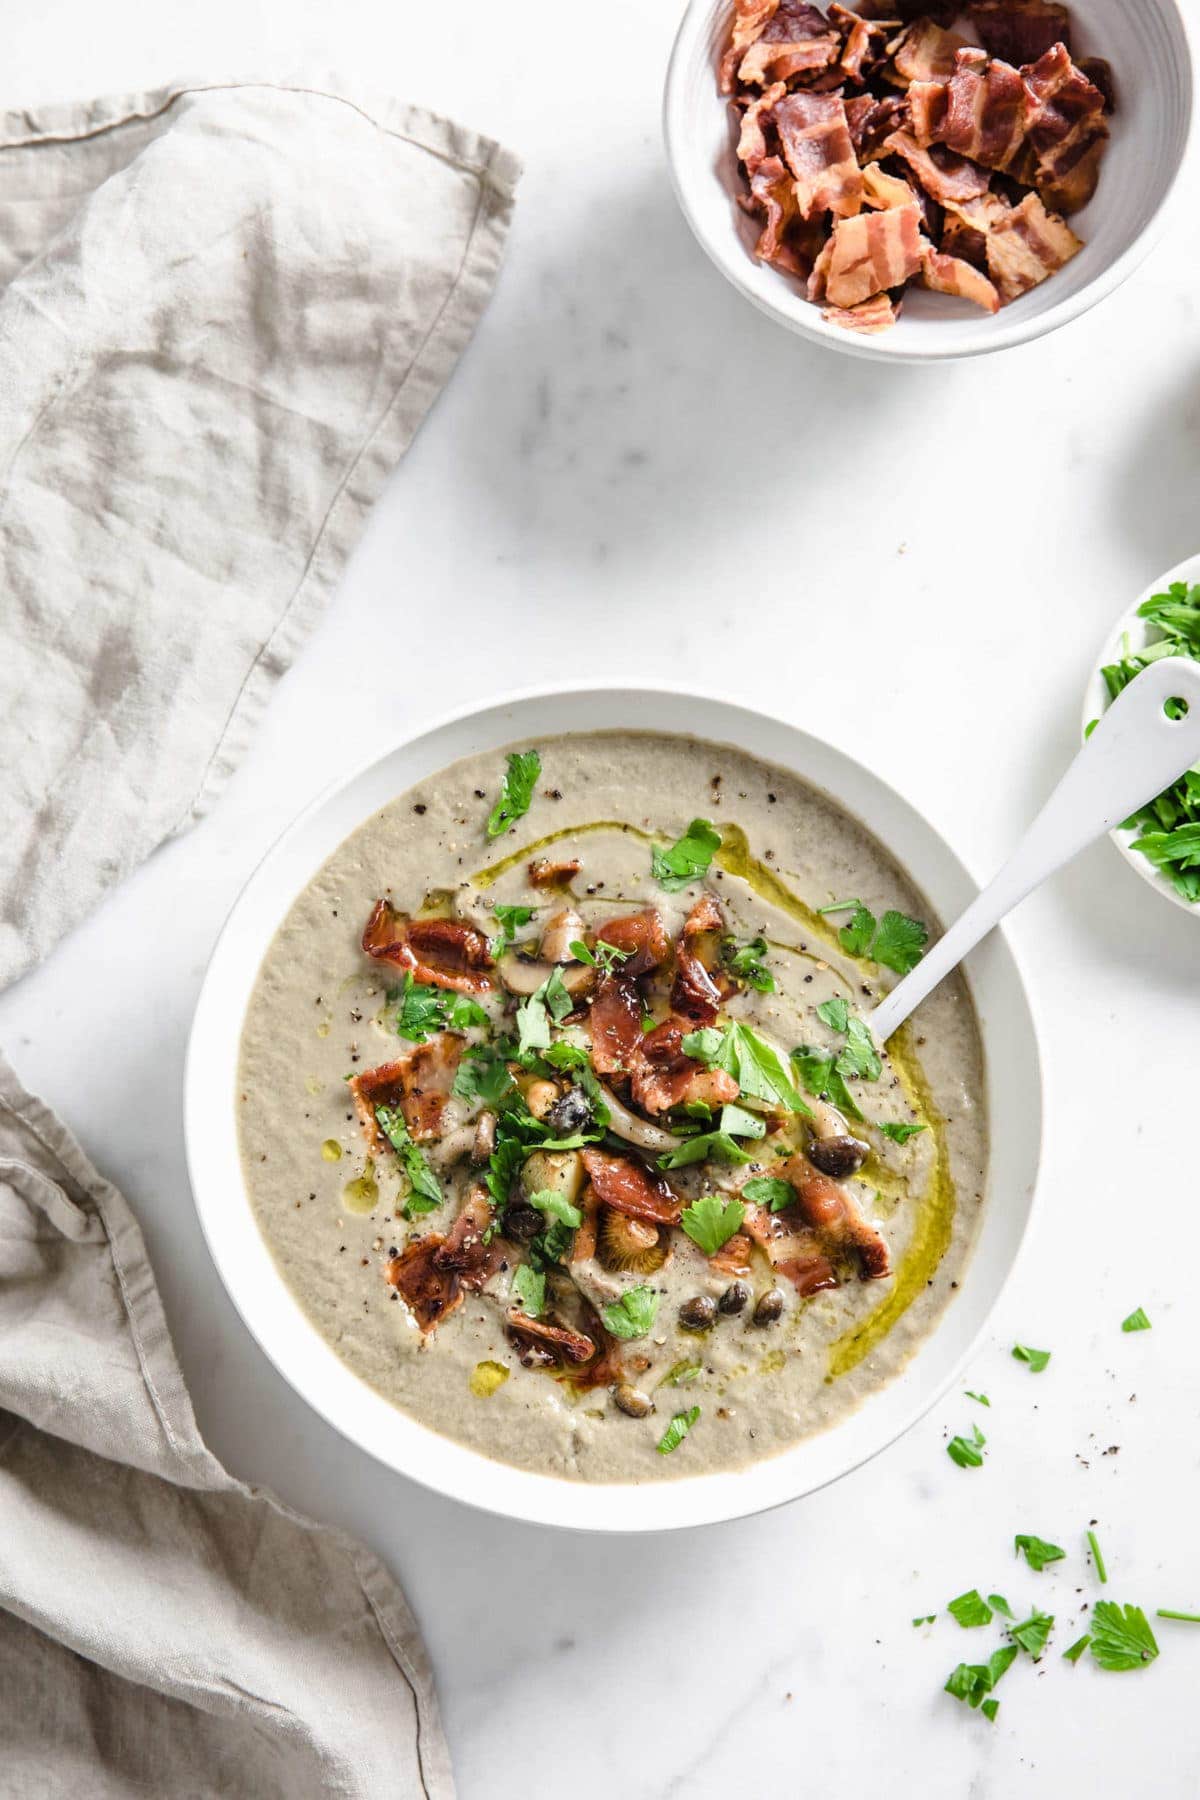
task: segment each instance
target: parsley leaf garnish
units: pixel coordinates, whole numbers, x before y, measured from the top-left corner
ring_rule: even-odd
[[[822,915],[851,910],[851,920],[839,929],[838,936],[842,948],[850,955],[868,958],[903,975],[909,972],[919,961],[928,937],[927,927],[922,923],[896,910],[888,909],[878,921],[869,909],[858,900],[847,900],[834,903],[819,910]]]
[[[984,1600],[977,1589],[972,1589],[957,1597],[948,1603],[947,1610],[964,1629],[983,1626],[990,1622],[993,1616],[993,1610]]]
[[[534,906],[522,904],[494,903],[492,910],[501,929],[500,934],[492,946],[493,955],[499,956],[510,945],[514,942],[516,930],[530,923],[535,916],[537,910]]]
[[[681,1048],[686,1055],[709,1064],[713,1063],[720,1054],[725,1043],[726,1033],[718,1027],[710,1026],[686,1034],[681,1041]]]
[[[1122,1671],[1142,1667],[1158,1656],[1158,1646],[1144,1613],[1139,1607],[1101,1600],[1094,1605],[1091,1623],[1091,1655],[1101,1668],[1112,1671]]]
[[[491,1108],[496,1106],[515,1085],[504,1056],[492,1046],[480,1045],[469,1049],[465,1052],[455,1076],[452,1091],[455,1096],[468,1102],[479,1100],[483,1106]]]
[[[1152,1329],[1151,1322],[1144,1310],[1140,1306],[1122,1321],[1121,1329],[1124,1333]]]
[[[1044,1650],[1055,1619],[1052,1615],[1043,1613],[1035,1607],[1029,1619],[1009,1626],[1009,1635],[1017,1645],[1036,1660]]]
[[[675,1450],[699,1418],[701,1409],[698,1405],[674,1415],[657,1446],[658,1453],[664,1455],[669,1454]]]
[[[719,1061],[722,1066],[728,1066],[724,1058],[731,1057],[734,1065],[730,1071],[737,1080],[743,1097],[759,1099],[771,1107],[808,1115],[809,1110],[789,1078],[782,1058],[772,1046],[746,1025],[739,1023],[730,1027],[726,1037],[726,1049]]]
[[[675,1386],[686,1385],[696,1378],[701,1372],[703,1365],[700,1360],[690,1360],[685,1358],[675,1363],[663,1378],[663,1384]]]
[[[911,1138],[925,1131],[927,1127],[924,1123],[916,1124],[904,1122],[887,1121],[878,1123],[877,1127],[883,1135],[900,1145],[907,1143]]]
[[[655,845],[652,850],[651,867],[653,878],[666,892],[678,892],[708,872],[714,854],[721,846],[721,837],[709,821],[698,818],[692,821],[685,834],[667,849]]]
[[[849,1008],[847,1000],[842,997],[834,997],[818,1005],[817,1016],[834,1031],[844,1035],[847,1031],[849,1023]]]
[[[684,1231],[701,1250],[705,1256],[712,1257],[738,1231],[744,1218],[745,1208],[741,1201],[734,1199],[723,1201],[716,1195],[707,1195],[696,1200],[683,1210],[680,1221]]]
[[[605,973],[612,973],[633,954],[632,950],[623,950],[598,937],[593,948],[589,948],[582,940],[572,940],[568,947],[576,960],[600,969]]]
[[[935,1623],[937,1615],[927,1615],[913,1618],[911,1622],[914,1627]]]
[[[734,1165],[743,1165],[755,1159],[728,1133],[718,1130],[688,1138],[680,1147],[659,1157],[657,1166],[664,1171],[686,1166],[713,1158]]]
[[[970,1398],[978,1403],[990,1408],[990,1401],[989,1397],[981,1392],[975,1392],[971,1390],[964,1390],[965,1397]]]
[[[582,1213],[560,1192],[553,1189],[543,1189],[528,1195],[528,1203],[544,1213],[549,1218],[559,1221],[565,1226],[573,1230],[579,1227],[582,1221]]]
[[[1067,1660],[1073,1664],[1077,1662],[1091,1643],[1091,1637],[1089,1633],[1085,1633],[1063,1652],[1063,1659]]]
[[[790,1183],[778,1177],[758,1177],[746,1182],[741,1190],[743,1197],[760,1205],[767,1205],[772,1212],[778,1212],[795,1201],[796,1193]]]
[[[536,783],[541,771],[541,758],[537,750],[509,753],[500,796],[487,821],[486,830],[488,838],[496,838],[528,812]]]
[[[988,1595],[988,1601],[994,1612],[998,1613],[1009,1619],[1014,1617],[1012,1609],[1005,1597],[997,1593]]]
[[[488,1172],[485,1177],[485,1184],[495,1207],[501,1212],[507,1206],[513,1183],[527,1152],[527,1147],[518,1136],[505,1132],[498,1122],[498,1139],[496,1147],[489,1159]]]
[[[626,1340],[644,1337],[653,1326],[659,1305],[659,1295],[644,1283],[624,1291],[618,1300],[603,1306],[603,1318],[606,1328],[615,1337]]]
[[[1027,1364],[1033,1373],[1043,1372],[1051,1359],[1051,1351],[1035,1349],[1021,1344],[1015,1344],[1012,1349],[1012,1357]]]
[[[722,940],[720,952],[722,963],[735,977],[759,993],[776,992],[776,982],[765,962],[768,946],[761,935],[740,946],[731,936]]]
[[[412,1139],[402,1112],[397,1108],[377,1105],[374,1110],[377,1123],[395,1152],[411,1185],[411,1191],[403,1207],[404,1217],[409,1220],[442,1207],[444,1197],[440,1184],[419,1146]]]
[[[397,1034],[414,1043],[422,1043],[433,1033],[443,1029],[445,1021],[445,997],[442,991],[434,987],[416,983],[412,974],[407,972],[399,994],[400,1002],[396,1022]]]
[[[1019,1534],[1014,1537],[1015,1550],[1019,1555],[1022,1551],[1028,1564],[1035,1572],[1041,1572],[1049,1563],[1066,1558],[1066,1552],[1060,1547],[1033,1535]]]
[[[522,1309],[528,1317],[536,1319],[541,1315],[544,1305],[546,1280],[544,1271],[535,1270],[529,1263],[522,1263],[514,1270],[513,1287],[520,1300]]]
[[[551,1044],[550,1023],[560,1024],[573,1011],[574,1003],[565,986],[560,968],[556,965],[550,975],[533,994],[521,1001],[517,1008],[518,1048],[520,1053],[549,1050]]]
[[[953,1438],[946,1445],[947,1453],[958,1467],[977,1467],[982,1465],[984,1460],[982,1449],[986,1443],[986,1439],[975,1423],[972,1427],[972,1434],[969,1439],[960,1435]]]
[[[994,1722],[1000,1707],[1000,1702],[993,1697],[989,1697],[982,1701],[980,1709],[983,1714],[990,1722]]]
[[[945,1691],[974,1708],[978,1708],[1016,1659],[1018,1652],[1015,1645],[1005,1645],[993,1653],[986,1664],[972,1665],[961,1663],[953,1671],[945,1684]]]

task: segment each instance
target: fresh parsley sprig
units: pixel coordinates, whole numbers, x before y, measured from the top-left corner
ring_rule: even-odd
[[[850,899],[832,903],[818,910],[822,916],[850,910],[852,918],[838,930],[839,943],[848,954],[875,962],[902,975],[909,973],[920,959],[928,939],[928,928],[920,921],[893,909],[886,910],[879,920],[860,900]]]
[[[490,839],[502,835],[520,818],[528,812],[542,765],[539,752],[534,749],[509,754],[499,797],[487,821],[486,832]]]
[[[614,1336],[624,1341],[646,1336],[653,1326],[659,1308],[659,1295],[651,1288],[643,1283],[623,1291],[619,1299],[604,1306],[602,1315],[606,1329]]]

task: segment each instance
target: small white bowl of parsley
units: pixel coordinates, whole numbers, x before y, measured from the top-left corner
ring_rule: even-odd
[[[1085,736],[1116,695],[1150,663],[1167,655],[1186,655],[1200,662],[1200,554],[1177,565],[1152,584],[1118,622],[1106,640],[1089,683],[1083,717]],[[1200,910],[1200,768],[1200,764],[1110,834],[1114,842],[1136,872],[1176,905]]]

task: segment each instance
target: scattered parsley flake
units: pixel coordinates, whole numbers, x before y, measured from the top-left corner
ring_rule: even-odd
[[[990,1408],[990,1400],[986,1394],[974,1392],[970,1390],[964,1390],[965,1397],[970,1398],[978,1403]]]
[[[1107,1574],[1105,1562],[1096,1535],[1090,1528],[1087,1532],[1087,1540],[1092,1556],[1098,1580],[1103,1585],[1107,1583]]]
[[[402,1112],[397,1108],[377,1105],[374,1110],[377,1123],[394,1151],[412,1187],[403,1207],[404,1217],[410,1220],[442,1207],[444,1197],[440,1184],[419,1146],[412,1139]]]
[[[776,982],[765,961],[768,946],[761,935],[740,946],[731,936],[722,940],[720,954],[723,965],[738,979],[759,993],[776,992]]]
[[[937,1614],[933,1615],[927,1615],[913,1618],[911,1622],[914,1628],[925,1625],[935,1623]]]
[[[659,1157],[657,1166],[663,1170],[676,1169],[713,1158],[735,1165],[743,1165],[755,1159],[732,1137],[720,1130],[689,1137],[680,1147]]]
[[[516,931],[531,922],[536,915],[537,909],[530,905],[520,904],[494,903],[492,911],[501,928],[499,937],[493,941],[492,950],[494,955],[499,956],[514,942]]]
[[[848,1003],[844,997],[834,997],[820,1004],[816,1009],[818,1017],[834,1031],[844,1035],[848,1029],[849,1019]]]
[[[911,1138],[927,1130],[925,1123],[913,1123],[888,1121],[877,1124],[877,1128],[883,1135],[900,1145],[907,1143]]]
[[[988,1601],[994,1612],[998,1613],[1011,1620],[1015,1616],[1011,1607],[1004,1596],[994,1592],[987,1597]]]
[[[1121,1330],[1126,1333],[1151,1329],[1152,1327],[1150,1319],[1142,1308],[1138,1307],[1122,1321]]]
[[[599,969],[605,973],[611,973],[633,954],[632,950],[624,950],[598,937],[593,948],[589,948],[582,940],[572,940],[568,947],[576,960]]]
[[[986,1439],[979,1429],[977,1424],[973,1424],[970,1440],[960,1435],[953,1438],[946,1445],[947,1453],[957,1466],[965,1468],[982,1466],[984,1459],[982,1452]]]
[[[1090,1633],[1085,1633],[1063,1652],[1063,1659],[1076,1664],[1092,1641]]]
[[[560,1222],[569,1229],[573,1230],[579,1227],[582,1222],[582,1213],[560,1192],[553,1189],[537,1190],[528,1196],[528,1203],[544,1213],[549,1218]]]
[[[994,1722],[998,1713],[1001,1703],[992,1696],[982,1700],[980,1709],[984,1716],[988,1718],[989,1722]]]
[[[619,1299],[604,1306],[603,1317],[606,1328],[615,1337],[626,1340],[643,1337],[649,1332],[655,1321],[659,1304],[658,1294],[646,1284],[640,1284],[623,1292]]]
[[[972,1665],[960,1663],[947,1680],[944,1690],[973,1708],[979,1708],[983,1700],[996,1686],[1018,1656],[1017,1646],[1009,1644],[995,1651],[986,1664]]]
[[[657,1446],[658,1453],[662,1455],[670,1454],[676,1449],[699,1418],[701,1409],[698,1405],[673,1416]]]
[[[767,1205],[772,1212],[777,1212],[796,1201],[796,1192],[789,1182],[777,1177],[759,1177],[747,1181],[740,1191],[744,1198],[761,1205]]]
[[[469,1048],[464,1054],[455,1075],[451,1093],[468,1102],[478,1100],[484,1107],[493,1108],[513,1089],[514,1083],[505,1056],[493,1047],[481,1045]]]
[[[679,1386],[688,1384],[700,1374],[703,1366],[701,1360],[690,1360],[685,1358],[675,1363],[662,1380],[665,1385]]]
[[[744,1203],[736,1199],[722,1201],[718,1195],[706,1195],[694,1201],[683,1210],[680,1222],[684,1231],[708,1258],[714,1255],[740,1229],[745,1213]]]
[[[721,846],[721,836],[709,821],[698,818],[692,820],[685,834],[666,850],[656,845],[652,849],[651,867],[653,879],[667,892],[678,892],[707,873],[715,853]]]
[[[993,1616],[993,1610],[984,1600],[977,1589],[971,1589],[952,1600],[947,1606],[947,1610],[963,1628],[981,1627],[989,1623]]]
[[[546,1277],[544,1271],[537,1271],[529,1263],[522,1263],[514,1270],[513,1287],[520,1300],[523,1312],[532,1319],[540,1317],[544,1306]]]
[[[1169,1609],[1158,1608],[1155,1616],[1168,1620],[1200,1624],[1200,1614],[1186,1612]]]
[[[1012,1357],[1027,1364],[1033,1373],[1043,1372],[1051,1359],[1051,1352],[1032,1348],[1021,1344],[1015,1344],[1012,1349]]]
[[[1029,1619],[1009,1626],[1009,1635],[1018,1646],[1036,1660],[1043,1653],[1054,1622],[1054,1616],[1042,1612],[1035,1607]]]
[[[541,758],[537,749],[509,754],[500,796],[487,821],[486,832],[490,839],[501,835],[528,812],[536,783],[541,771]]]
[[[1143,1611],[1136,1606],[1101,1600],[1094,1606],[1091,1623],[1091,1655],[1101,1668],[1114,1672],[1141,1668],[1156,1658],[1159,1652],[1155,1638]]]
[[[924,924],[898,911],[890,910],[884,913],[870,948],[870,955],[873,960],[903,975],[911,971],[920,960],[928,937],[928,930]]]
[[[1017,1534],[1014,1539],[1015,1552],[1019,1555],[1023,1552],[1027,1563],[1035,1572],[1041,1572],[1049,1563],[1066,1558],[1066,1552],[1060,1547],[1033,1535]]]

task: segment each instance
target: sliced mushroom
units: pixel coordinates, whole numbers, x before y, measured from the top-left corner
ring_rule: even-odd
[[[571,908],[563,908],[551,916],[544,925],[539,944],[539,956],[543,962],[555,964],[567,964],[577,961],[570,947],[572,943],[582,940],[584,929],[583,922],[579,914]]]
[[[642,1148],[660,1153],[679,1147],[684,1140],[677,1135],[638,1117],[629,1111],[603,1083],[597,1083],[599,1091],[609,1111],[608,1129],[616,1135]]]
[[[502,982],[509,992],[522,996],[533,995],[557,969],[567,991],[573,997],[586,991],[594,983],[596,971],[589,966],[581,963],[568,964],[564,968],[555,962],[526,959],[509,950],[497,963],[497,971]]]

